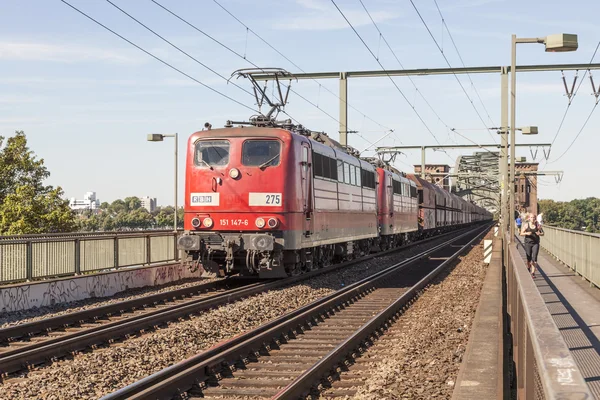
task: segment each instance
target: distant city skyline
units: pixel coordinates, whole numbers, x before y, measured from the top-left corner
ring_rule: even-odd
[[[160,204],[173,204],[173,151],[171,143],[147,143],[148,133],[179,133],[179,203],[183,199],[188,136],[210,122],[216,130],[228,120],[247,120],[256,106],[252,97],[233,84],[251,92],[250,83],[242,79],[226,81],[234,70],[251,67],[250,61],[260,66],[281,67],[293,72],[381,70],[376,58],[387,69],[448,67],[440,50],[452,66],[510,65],[510,40],[513,33],[521,37],[536,37],[565,32],[579,35],[579,49],[572,53],[545,53],[542,45],[518,45],[518,65],[589,63],[600,40],[597,17],[600,13],[600,2],[593,0],[577,2],[584,13],[565,14],[565,2],[534,0],[516,5],[506,0],[438,0],[441,12],[460,54],[456,51],[434,2],[416,3],[427,26],[423,24],[410,3],[370,0],[364,2],[386,43],[358,1],[340,0],[338,5],[376,57],[372,56],[329,0],[256,1],[226,0],[219,1],[253,30],[247,29],[212,2],[163,0],[164,5],[230,49],[226,49],[150,2],[118,0],[118,5],[226,79],[217,76],[131,20],[107,2],[68,1],[133,42],[206,85],[244,105],[237,104],[173,70],[105,30],[61,2],[26,0],[19,2],[4,2],[0,19],[0,136],[12,136],[17,129],[26,132],[30,147],[45,163],[52,175],[47,183],[64,188],[65,198],[78,197],[92,185],[105,202],[141,193],[152,193]],[[500,138],[487,128],[500,126],[500,75],[473,74],[469,75],[393,77],[397,89],[387,77],[348,79],[349,125],[349,144],[371,156],[374,142],[377,146],[486,143]],[[540,163],[540,170],[565,170],[560,185],[550,177],[539,178],[538,198],[561,200],[599,196],[594,165],[600,138],[593,133],[600,127],[599,113],[596,109],[584,130],[580,129],[596,103],[586,71],[579,71],[576,88],[582,86],[569,105],[560,71],[517,75],[517,126],[538,125],[540,134],[531,138],[517,134],[518,143],[555,142],[548,162],[543,161],[542,149],[517,148],[517,156]],[[338,140],[339,84],[338,80],[294,80],[286,111],[308,128],[326,133]],[[474,153],[451,150],[427,152],[427,162],[454,165],[457,155]],[[395,166],[405,172],[413,172],[412,165],[420,162],[420,151],[409,151],[398,157]],[[564,71],[569,88],[576,72]],[[564,157],[560,157],[580,131],[580,135]]]

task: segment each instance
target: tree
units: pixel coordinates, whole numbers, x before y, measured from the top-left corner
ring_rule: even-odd
[[[62,198],[63,192],[60,187],[55,188],[49,185],[44,185],[43,181],[51,175],[45,166],[43,159],[37,159],[35,155],[27,146],[27,140],[23,131],[17,131],[14,137],[8,138],[4,146],[5,137],[0,136],[0,234],[24,234],[57,232],[69,232],[76,229],[75,215],[68,206],[68,201]]]
[[[588,232],[600,232],[600,199],[591,197],[584,199],[576,199],[569,202],[556,202],[552,200],[541,200],[538,202],[539,210],[544,213],[544,221],[549,224],[557,226],[562,228],[576,230],[584,230]]]
[[[139,209],[141,206],[141,200],[137,197],[126,197],[123,201],[127,207],[128,211],[133,211]]]

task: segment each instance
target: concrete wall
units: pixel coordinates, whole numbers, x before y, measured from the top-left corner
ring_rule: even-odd
[[[148,286],[155,286],[177,281],[186,278],[197,278],[201,277],[201,271],[191,273],[188,268],[178,264],[165,265],[123,270],[119,271],[44,281],[25,283],[0,287],[0,311],[4,312],[21,310],[96,297],[104,297],[133,288]]]

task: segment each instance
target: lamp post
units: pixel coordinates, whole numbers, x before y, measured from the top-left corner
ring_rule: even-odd
[[[508,220],[510,228],[509,242],[514,241],[515,229],[514,217],[515,211],[515,190],[514,186],[515,180],[515,142],[516,108],[516,43],[534,43],[545,44],[545,52],[558,52],[575,51],[578,47],[577,35],[571,34],[556,34],[541,38],[517,38],[516,35],[512,35],[511,46],[511,112],[510,135],[510,186],[509,191],[510,195],[510,211]]]
[[[147,134],[147,140],[151,142],[159,142],[163,141],[165,137],[174,137],[174,231],[177,232],[177,205],[178,183],[178,133],[172,134]]]

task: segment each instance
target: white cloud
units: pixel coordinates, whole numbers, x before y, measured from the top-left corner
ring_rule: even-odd
[[[36,96],[14,95],[0,95],[0,104],[6,103],[10,104],[25,103],[31,103],[40,102],[44,100],[44,98],[42,97]]]
[[[128,64],[141,62],[141,58],[135,57],[126,53],[102,48],[86,46],[25,42],[14,42],[0,41],[0,60],[27,61],[44,61],[68,63],[94,61],[101,61],[113,63]]]
[[[454,2],[449,5],[441,7],[444,10],[448,10],[464,8],[473,8],[482,6],[494,3],[503,3],[507,0],[466,0]]]
[[[331,3],[321,0],[297,0],[297,3],[307,10],[306,12],[300,12],[294,16],[278,20],[273,27],[282,30],[336,30],[349,28],[347,23]],[[354,27],[367,25],[372,23],[368,15],[361,9],[355,10],[342,10]],[[370,11],[370,15],[376,23],[392,20],[400,15],[389,11]]]
[[[0,77],[0,85],[29,86],[47,86],[76,87],[80,88],[84,87],[97,86],[108,87],[106,86],[147,87],[199,87],[199,84],[187,78],[168,78],[156,80],[112,79],[105,79],[105,80],[86,78],[59,78],[39,76],[26,76],[24,77]],[[207,78],[199,77],[200,81],[210,86],[215,86],[221,84],[227,84],[223,79],[207,77]],[[0,97],[0,102],[2,102],[2,97]]]

